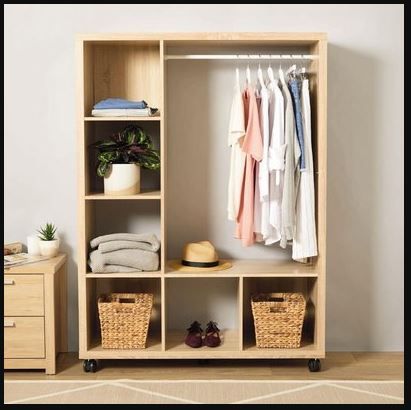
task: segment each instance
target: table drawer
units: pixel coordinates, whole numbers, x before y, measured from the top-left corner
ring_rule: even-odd
[[[45,358],[44,325],[44,317],[4,317],[4,358],[9,359],[16,358]]]
[[[4,275],[4,316],[44,316],[44,296],[43,275],[29,275],[20,274],[16,275]]]

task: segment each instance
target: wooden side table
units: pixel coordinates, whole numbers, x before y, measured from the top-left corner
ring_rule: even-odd
[[[56,357],[58,353],[67,351],[67,260],[66,254],[61,254],[51,259],[30,264],[4,269],[4,369],[45,369],[46,374],[56,374]]]

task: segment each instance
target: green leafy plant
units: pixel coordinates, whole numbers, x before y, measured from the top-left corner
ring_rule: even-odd
[[[151,137],[139,127],[135,125],[129,125],[121,131],[112,135],[108,140],[98,141],[92,145],[98,150],[98,156],[97,175],[101,177],[105,177],[111,164],[126,164],[133,163],[139,165],[143,168],[154,170],[160,169],[160,156],[158,151],[153,148]]]
[[[54,224],[48,223],[46,223],[44,227],[40,227],[40,229],[36,231],[41,235],[37,236],[40,237],[38,238],[44,241],[51,241],[56,239],[55,236],[57,229]]]

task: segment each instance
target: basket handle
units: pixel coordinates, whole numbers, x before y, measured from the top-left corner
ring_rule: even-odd
[[[274,302],[278,303],[278,305],[269,307],[269,311],[271,313],[276,313],[287,312],[288,310],[288,306],[285,302],[285,298],[281,296],[274,296],[269,298],[266,300],[270,302]]]
[[[136,303],[136,299],[134,298],[122,298],[120,297],[113,301],[113,308],[116,314],[117,313],[121,313],[121,309],[122,305],[126,304],[130,306],[134,305]]]
[[[284,297],[271,297],[267,299],[267,301],[272,302],[283,302],[285,301]]]
[[[287,307],[281,306],[275,306],[277,307],[271,306],[269,310],[270,313],[274,313],[285,312],[287,311]]]
[[[136,298],[125,298],[119,297],[121,298],[117,298],[115,302],[118,303],[136,303]]]

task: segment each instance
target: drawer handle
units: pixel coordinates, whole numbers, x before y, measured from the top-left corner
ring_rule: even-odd
[[[12,279],[4,279],[4,285],[14,285],[15,283],[16,282]]]
[[[8,321],[4,321],[4,327],[15,327],[15,321],[7,320]]]

